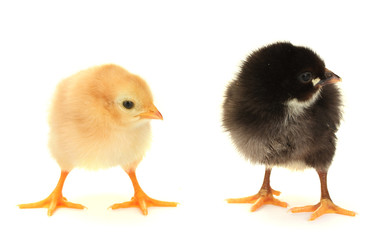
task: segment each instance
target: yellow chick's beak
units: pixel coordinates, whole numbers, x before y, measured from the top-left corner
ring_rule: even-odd
[[[141,118],[148,119],[156,119],[163,120],[163,117],[156,107],[153,105],[145,112],[143,112],[137,115],[138,116]]]

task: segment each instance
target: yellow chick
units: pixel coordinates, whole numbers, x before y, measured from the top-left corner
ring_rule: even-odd
[[[51,106],[49,122],[50,126],[49,149],[61,168],[61,176],[55,189],[47,198],[39,202],[19,205],[20,208],[48,208],[48,215],[51,216],[56,209],[62,207],[80,209],[86,208],[82,205],[69,202],[62,194],[62,189],[66,178],[70,171],[76,167],[95,170],[117,166],[121,166],[129,176],[134,188],[134,196],[130,201],[112,205],[111,209],[139,207],[144,215],[148,213],[147,208],[151,206],[172,207],[178,206],[176,202],[166,202],[155,200],[146,195],[139,185],[136,177],[135,170],[142,159],[151,142],[151,129],[149,119],[163,119],[162,115],[154,105],[152,94],[146,82],[138,76],[130,73],[119,66],[110,64],[89,68],[63,80],[58,86]]]

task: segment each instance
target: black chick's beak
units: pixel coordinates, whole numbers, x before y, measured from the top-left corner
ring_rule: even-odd
[[[334,84],[343,80],[336,74],[329,70],[330,69],[325,68],[325,72],[324,77],[315,85],[321,87],[330,84]]]

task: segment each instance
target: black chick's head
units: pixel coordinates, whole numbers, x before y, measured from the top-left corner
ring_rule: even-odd
[[[282,103],[290,100],[295,99],[301,102],[309,100],[323,85],[337,81],[340,78],[325,68],[324,62],[315,52],[310,49],[305,47],[295,46],[287,42],[278,42],[261,48],[253,52],[246,60],[238,77],[239,84],[240,84],[255,97],[260,96],[264,102],[278,103]]]

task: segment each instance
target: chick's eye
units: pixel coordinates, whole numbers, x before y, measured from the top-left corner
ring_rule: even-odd
[[[127,109],[132,109],[134,106],[134,102],[128,100],[124,100],[126,101],[123,101],[123,106]]]
[[[305,73],[301,73],[298,77],[298,81],[299,79],[300,81],[305,83],[308,82],[313,79],[313,74],[310,72],[303,72]]]

